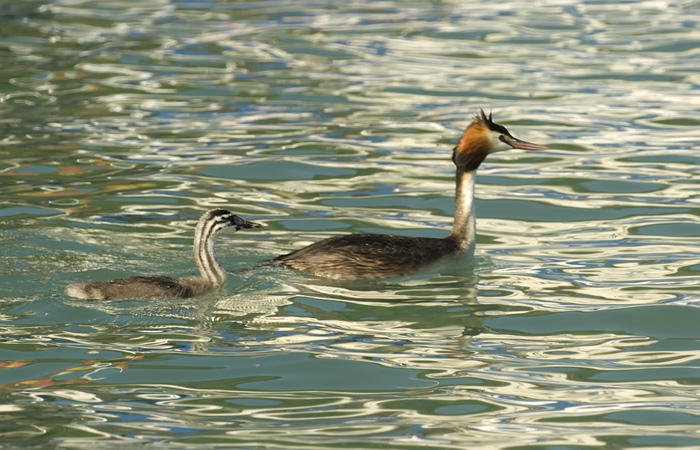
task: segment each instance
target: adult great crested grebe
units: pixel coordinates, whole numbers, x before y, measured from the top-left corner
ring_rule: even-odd
[[[201,217],[196,228],[194,242],[194,257],[201,276],[197,276],[182,278],[173,278],[166,276],[137,276],[107,281],[97,281],[73,284],[66,287],[65,291],[67,295],[83,299],[106,300],[114,300],[132,298],[142,298],[160,300],[187,298],[222,285],[226,278],[226,272],[215,259],[214,252],[214,238],[217,233],[229,227],[235,227],[236,232],[242,228],[259,228],[260,224],[247,221],[226,210],[220,209],[213,209],[204,213]]]
[[[451,233],[446,238],[432,238],[374,234],[352,234],[328,238],[291,253],[279,256],[270,261],[274,265],[289,267],[316,275],[341,280],[351,280],[395,277],[413,274],[438,262],[457,256],[473,256],[475,241],[474,188],[476,170],[490,153],[511,148],[527,150],[543,150],[547,147],[522,141],[512,136],[505,127],[493,122],[492,115],[486,116],[482,109],[466,129],[453,151],[452,159],[456,167],[455,215]]]

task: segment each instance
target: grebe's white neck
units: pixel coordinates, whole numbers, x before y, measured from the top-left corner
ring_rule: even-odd
[[[225,269],[219,264],[214,255],[214,245],[216,234],[226,226],[222,221],[203,218],[199,222],[195,231],[194,248],[194,257],[198,268],[202,277],[213,286],[219,286],[223,284],[227,276]]]
[[[468,171],[457,169],[456,181],[455,204],[455,211],[454,222],[450,237],[456,240],[461,251],[469,254],[473,254],[475,245],[476,231],[474,207],[474,197],[476,170]]]

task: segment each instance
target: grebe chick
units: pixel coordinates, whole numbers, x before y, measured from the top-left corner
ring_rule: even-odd
[[[436,263],[457,256],[473,256],[475,242],[474,187],[476,169],[490,153],[511,148],[527,150],[543,150],[547,147],[522,141],[512,136],[505,127],[493,122],[492,115],[486,116],[482,109],[466,129],[453,151],[452,159],[456,167],[455,217],[451,233],[446,238],[433,238],[370,234],[352,234],[328,238],[291,253],[279,256],[270,261],[274,265],[283,266],[334,279],[351,280],[392,277],[410,275]]]
[[[216,234],[229,227],[235,227],[235,231],[245,228],[251,228],[260,227],[260,224],[247,221],[224,209],[212,209],[202,215],[196,227],[194,242],[194,257],[201,276],[197,276],[182,278],[174,278],[166,276],[135,276],[107,281],[100,281],[72,284],[66,287],[65,291],[68,296],[84,299],[105,300],[112,300],[136,298],[144,298],[158,300],[165,300],[191,297],[223,284],[227,276],[226,272],[216,260],[214,254],[214,242]]]

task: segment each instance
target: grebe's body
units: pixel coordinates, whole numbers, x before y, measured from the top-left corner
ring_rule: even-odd
[[[374,278],[388,278],[413,274],[446,258],[456,256],[462,253],[458,240],[449,237],[445,239],[374,234],[351,234],[328,238],[286,255],[279,256],[273,260],[273,264],[280,265],[311,273],[318,276],[343,280],[354,280]]]
[[[212,209],[203,214],[196,227],[194,243],[194,254],[196,263],[201,275],[183,278],[174,278],[167,276],[137,276],[107,281],[99,281],[68,285],[65,291],[67,295],[81,299],[114,300],[132,298],[142,298],[162,300],[185,298],[193,296],[222,285],[226,279],[226,272],[214,257],[214,243],[216,234],[227,228],[232,227],[237,231],[243,228],[251,228],[261,226],[256,223],[249,222],[223,209]]]
[[[454,257],[468,257],[473,255],[476,235],[474,208],[474,187],[476,171],[488,154],[509,148],[528,150],[542,150],[548,147],[522,141],[512,136],[504,126],[492,122],[492,115],[486,116],[483,110],[466,129],[454,150],[452,159],[456,166],[455,217],[451,233],[446,238],[430,238],[372,234],[355,234],[332,237],[318,242],[296,251],[273,259],[272,264],[304,271],[320,276],[336,279],[349,280],[396,277],[413,274],[439,262]]]

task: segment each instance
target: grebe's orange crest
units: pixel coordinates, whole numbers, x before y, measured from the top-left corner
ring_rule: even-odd
[[[487,116],[482,108],[479,114],[475,115],[473,121],[466,129],[454,150],[453,159],[458,168],[464,171],[472,171],[477,169],[489,153],[510,148],[529,150],[543,150],[547,147],[523,141],[513,137],[505,127],[494,122],[491,113]]]
[[[499,142],[492,139],[492,127],[497,126],[507,132],[507,130],[499,125],[493,123],[491,116],[487,116],[482,109],[479,114],[475,115],[473,120],[469,126],[468,126],[454,149],[453,160],[457,167],[465,171],[472,171],[477,169],[481,163]]]

